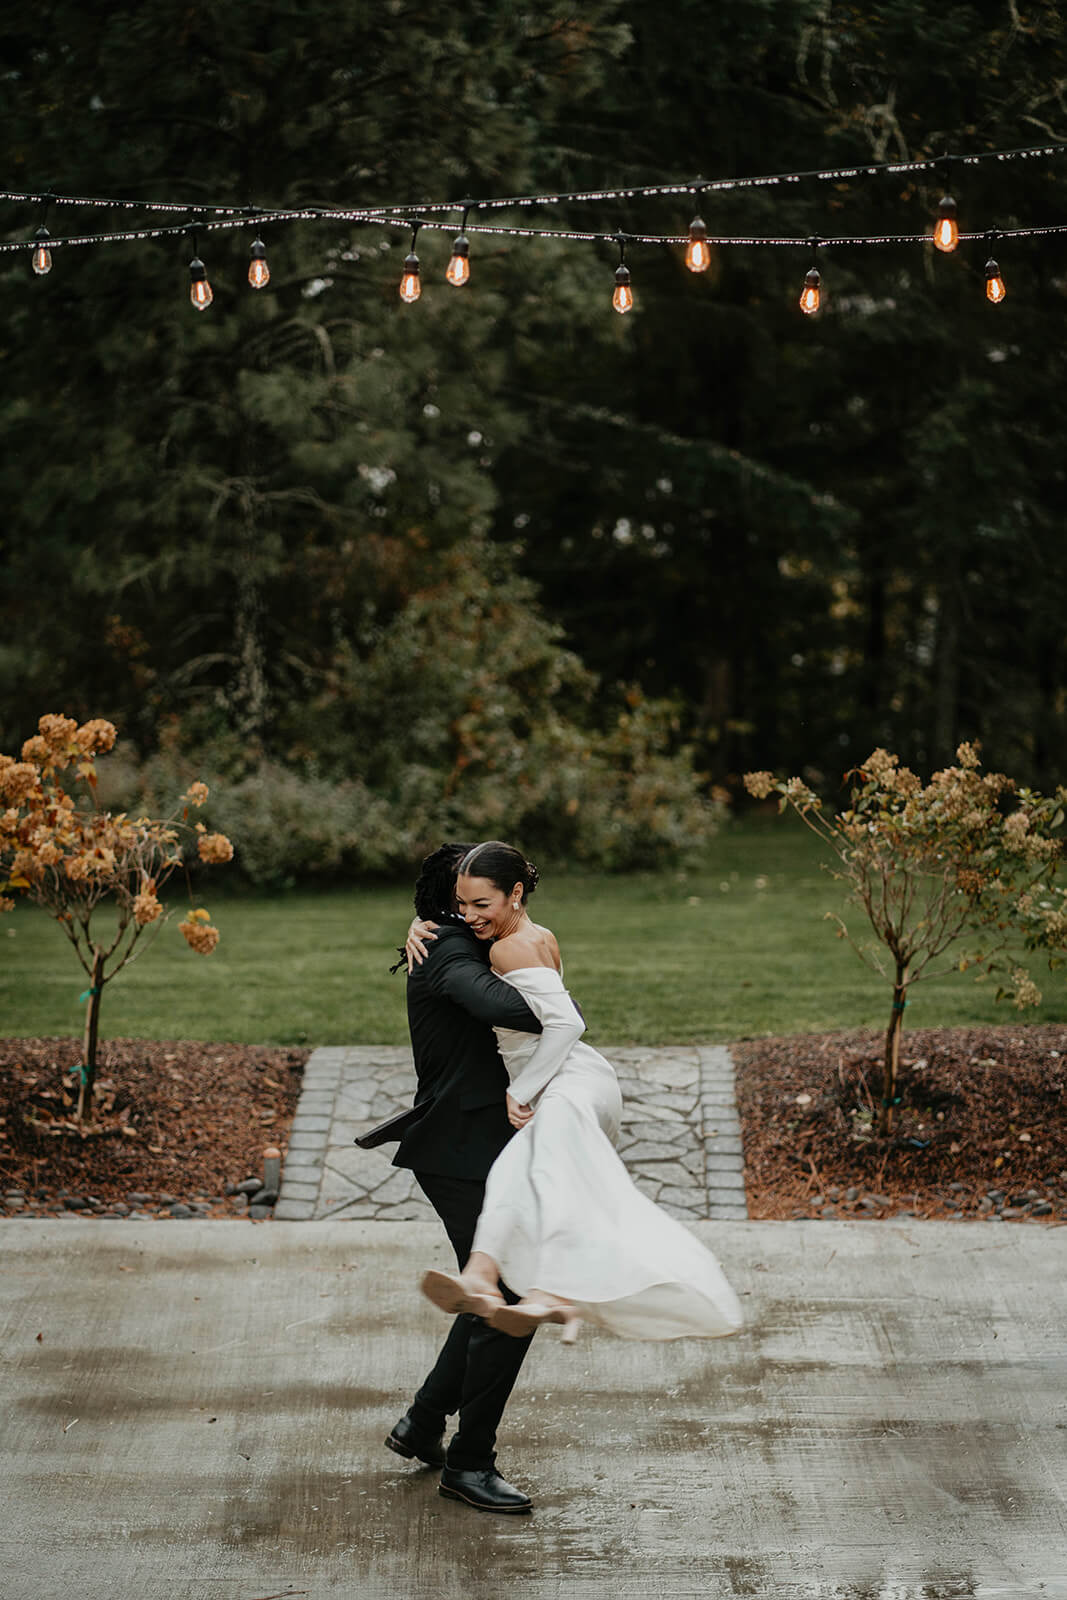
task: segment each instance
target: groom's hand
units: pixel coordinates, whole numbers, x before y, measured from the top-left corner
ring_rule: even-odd
[[[416,917],[410,925],[405,944],[405,953],[407,960],[407,971],[410,976],[415,964],[422,964],[428,953],[426,941],[433,942],[437,939],[433,931],[440,925],[433,921],[423,921]]]
[[[509,1092],[506,1096],[507,1113],[510,1123],[517,1129],[521,1129],[530,1121],[534,1114],[533,1108],[529,1105],[519,1103]]]

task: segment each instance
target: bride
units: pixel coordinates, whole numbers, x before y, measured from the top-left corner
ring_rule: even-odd
[[[563,1342],[573,1342],[583,1319],[624,1338],[665,1340],[686,1337],[722,1337],[738,1331],[743,1321],[738,1299],[709,1250],[636,1188],[615,1149],[621,1114],[621,1094],[613,1067],[581,1039],[586,1023],[564,987],[559,949],[553,933],[530,920],[526,907],[539,875],[517,849],[492,840],[470,850],[458,866],[457,909],[478,938],[491,944],[492,969],[517,989],[544,1026],[541,1036],[497,1028],[498,1045],[510,1079],[506,1111],[517,1131],[492,1166],[470,1257],[460,1276],[431,1271],[423,1278],[422,1291],[443,1311],[478,1315],[508,1335],[525,1336],[543,1322],[563,1323]],[[500,1279],[523,1298],[508,1306],[499,1289]]]

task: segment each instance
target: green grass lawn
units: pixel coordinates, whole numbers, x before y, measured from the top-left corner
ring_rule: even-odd
[[[584,1007],[591,1040],[608,1044],[730,1040],[745,1036],[884,1025],[888,1012],[888,989],[833,932],[823,913],[842,904],[839,888],[820,866],[820,846],[798,823],[770,817],[729,824],[720,832],[698,870],[657,872],[617,878],[560,870],[548,873],[530,905],[533,915],[555,930],[563,947],[569,986]],[[387,971],[411,914],[410,884],[396,886],[257,897],[207,892],[206,902],[223,934],[217,951],[207,959],[189,952],[173,920],[146,953],[106,988],[101,1013],[101,1034],[285,1044],[405,1043],[404,979]],[[0,921],[0,1035],[66,1035],[80,1032],[83,1013],[77,998],[87,982],[59,928],[35,908],[21,906]],[[928,1026],[1016,1021],[1020,1013],[994,1003],[992,985],[976,986],[970,976],[955,976],[914,990],[907,1023]],[[1067,1021],[1067,989],[1063,974],[1042,973],[1045,1004],[1026,1020]]]

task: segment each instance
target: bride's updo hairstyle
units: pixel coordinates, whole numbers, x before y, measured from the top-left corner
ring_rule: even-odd
[[[487,841],[476,846],[466,854],[460,863],[457,875],[468,875],[485,879],[505,894],[510,894],[516,882],[523,885],[522,904],[534,890],[539,878],[538,869],[516,849],[500,841]]]

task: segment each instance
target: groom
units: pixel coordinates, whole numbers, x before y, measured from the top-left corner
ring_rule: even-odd
[[[425,859],[415,890],[416,916],[439,924],[425,960],[408,975],[407,1005],[417,1082],[414,1116],[403,1134],[393,1165],[410,1169],[444,1224],[461,1270],[470,1252],[490,1166],[514,1132],[506,1115],[507,1074],[496,1047],[493,1025],[540,1034],[541,1024],[513,988],[490,972],[487,951],[455,913],[455,873],[470,845],[446,844]],[[527,1513],[532,1501],[495,1471],[495,1433],[531,1340],[495,1331],[478,1317],[458,1315],[430,1373],[385,1442],[396,1453],[442,1469],[439,1493],[487,1512]],[[442,1439],[448,1415],[459,1412],[458,1428],[445,1452]]]

